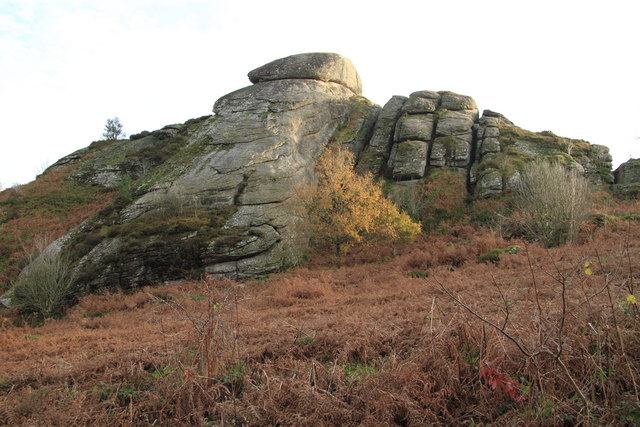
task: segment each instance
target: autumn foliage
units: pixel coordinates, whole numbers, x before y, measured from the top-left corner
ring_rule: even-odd
[[[384,197],[381,186],[375,183],[371,174],[358,175],[353,168],[353,155],[347,150],[338,146],[332,146],[325,151],[318,160],[317,167],[318,184],[303,197],[304,214],[310,226],[312,241],[319,246],[330,246],[338,253],[342,253],[355,244],[363,242],[388,241],[408,241],[420,232],[420,225],[412,221],[406,213],[400,212],[392,201]]]
[[[521,386],[517,380],[510,378],[509,379],[505,373],[499,371],[494,367],[486,363],[479,371],[479,376],[486,381],[493,391],[494,390],[504,393],[505,397],[512,400],[517,403],[524,401],[524,396],[522,395]]]

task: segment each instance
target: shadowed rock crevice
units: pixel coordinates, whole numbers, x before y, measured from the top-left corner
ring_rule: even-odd
[[[238,185],[236,193],[234,196],[234,202],[233,204],[237,206],[241,204],[240,199],[246,188],[248,184],[248,181],[250,177],[254,172],[255,171],[250,171],[248,172],[243,174],[243,178],[242,182]]]

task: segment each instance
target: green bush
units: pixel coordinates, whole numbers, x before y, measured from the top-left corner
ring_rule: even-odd
[[[500,260],[500,255],[504,253],[504,251],[500,249],[495,249],[481,255],[478,260],[479,263],[485,263],[485,264],[489,263],[498,264]]]
[[[36,257],[25,269],[15,282],[12,291],[12,303],[22,312],[26,314],[34,313],[43,318],[57,317],[63,314],[65,304],[76,295],[71,276],[71,268],[67,259],[55,251],[44,251]]]
[[[517,245],[512,245],[508,247],[501,249],[500,248],[494,249],[486,253],[479,256],[478,263],[483,263],[487,264],[489,263],[498,264],[500,261],[500,255],[507,254],[516,254],[520,252],[521,248]]]
[[[540,241],[546,247],[559,246],[576,239],[581,223],[588,216],[590,205],[590,191],[588,181],[580,174],[572,170],[567,169],[557,162],[535,161],[524,166],[521,179],[516,189],[515,200],[516,209],[528,238]]]

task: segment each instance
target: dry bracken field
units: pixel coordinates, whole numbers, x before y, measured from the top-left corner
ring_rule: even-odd
[[[633,425],[640,422],[638,391],[640,380],[640,316],[636,299],[640,296],[640,222],[632,220],[605,220],[583,227],[578,244],[550,249],[516,239],[505,240],[489,230],[467,226],[453,226],[447,234],[420,235],[414,242],[393,248],[384,245],[355,248],[346,256],[315,255],[306,265],[261,279],[241,282],[205,280],[138,289],[134,292],[84,296],[61,320],[48,320],[43,326],[31,327],[14,312],[4,311],[0,318],[0,425],[404,425]],[[609,214],[625,212],[640,213],[636,202],[609,208]]]

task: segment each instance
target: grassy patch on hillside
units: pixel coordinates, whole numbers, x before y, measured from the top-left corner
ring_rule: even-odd
[[[27,257],[35,248],[36,239],[52,241],[61,236],[72,227],[78,224],[111,202],[114,196],[113,192],[91,185],[82,185],[67,178],[76,166],[69,166],[46,173],[33,182],[3,191],[0,196],[0,288],[6,289],[22,268]]]

